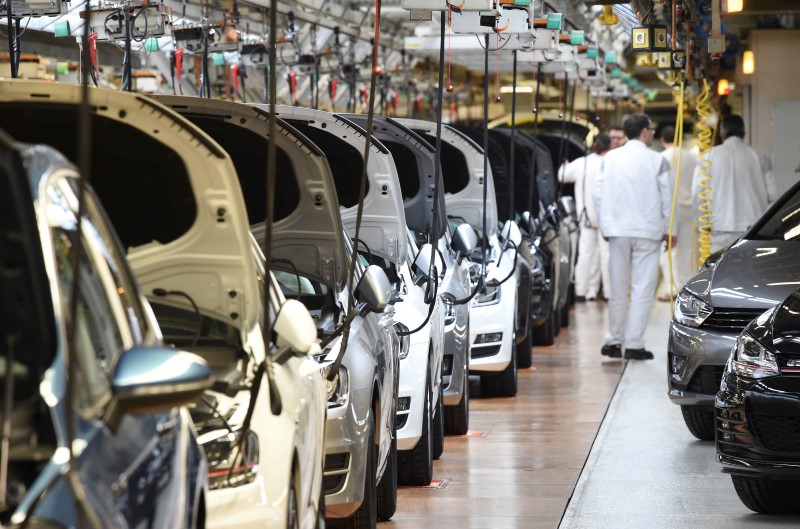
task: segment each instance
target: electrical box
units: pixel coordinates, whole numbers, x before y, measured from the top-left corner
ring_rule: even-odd
[[[11,0],[12,17],[17,18],[24,17],[55,16],[61,14],[62,0]],[[0,9],[0,14],[5,22],[7,16],[6,3],[5,1]]]
[[[208,51],[211,53],[215,52],[238,51],[239,47],[239,42],[226,42],[222,37],[223,26],[219,25],[205,26],[198,25],[196,26],[185,26],[171,28],[175,39],[177,48],[182,48],[188,53],[202,53],[204,45],[204,28],[208,33]]]
[[[708,53],[713,54],[721,54],[725,53],[726,48],[725,37],[721,35],[717,36],[708,36]]]
[[[528,8],[522,8],[499,6],[501,8],[489,11],[452,13],[452,28],[454,33],[461,34],[484,34],[488,33],[515,34],[528,32],[530,28],[530,13]]]
[[[249,44],[243,44],[241,48],[241,54],[242,62],[246,68],[257,68],[266,66],[269,62],[268,50],[265,44],[261,43],[253,43]]]
[[[130,17],[131,33],[131,38],[139,41],[147,38],[163,36],[170,33],[170,9],[162,4],[146,4],[133,6],[113,5],[108,5],[92,8],[91,17],[91,26],[98,36],[98,40],[122,40],[126,38],[126,14]]]
[[[543,50],[553,48],[557,45],[558,33],[556,30],[551,30],[540,28],[536,28],[533,33],[534,37],[533,46],[534,49]]]

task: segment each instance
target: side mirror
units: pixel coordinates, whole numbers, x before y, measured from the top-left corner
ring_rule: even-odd
[[[194,401],[207,389],[212,385],[212,372],[203,359],[193,353],[163,347],[140,347],[125,351],[118,360],[111,382],[112,393],[116,402],[116,411],[123,413],[147,413],[161,411],[188,404]]]
[[[458,260],[465,256],[471,255],[477,245],[478,239],[475,230],[467,223],[462,223],[454,231],[451,243],[451,248],[457,252]]]
[[[392,287],[391,283],[383,270],[376,265],[370,265],[365,271],[356,288],[354,295],[355,299],[360,303],[364,303],[367,311],[379,313],[383,311],[391,299],[392,291]]]
[[[444,263],[438,249],[432,252],[432,245],[429,243],[425,243],[420,249],[411,267],[412,271],[414,275],[415,281],[421,278],[427,280],[431,269],[431,255],[433,252],[435,261],[433,265],[436,269],[438,273],[442,273],[445,269]]]
[[[308,355],[317,339],[316,326],[306,307],[299,301],[290,298],[282,305],[276,317],[273,328],[277,336],[277,344],[279,348],[288,347],[295,353],[299,355]]]

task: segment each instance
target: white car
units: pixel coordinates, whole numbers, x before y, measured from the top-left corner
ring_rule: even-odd
[[[164,334],[164,340],[204,357],[215,372],[215,384],[193,411],[207,458],[210,489],[202,500],[207,512],[206,527],[241,527],[255,519],[275,527],[286,527],[290,518],[297,517],[306,528],[316,525],[321,476],[324,399],[322,385],[318,366],[306,372],[298,368],[314,350],[307,335],[301,357],[283,354],[272,363],[274,387],[255,370],[267,354],[261,330],[263,302],[257,266],[242,193],[231,158],[210,137],[164,106],[140,95],[98,89],[92,90],[94,185],[126,249],[137,280],[146,292]],[[4,85],[0,99],[26,111],[25,124],[68,152],[74,152],[74,139],[58,128],[81,100],[80,86],[15,82]],[[290,326],[308,335],[309,315],[294,308]],[[244,419],[254,386],[260,382],[249,430],[245,428]],[[277,416],[270,413],[270,394],[280,394],[284,405]],[[299,471],[317,475],[316,492],[311,484],[302,489]],[[303,413],[316,418],[302,417],[311,430],[293,434]],[[277,314],[281,298],[272,299],[271,310]],[[286,337],[296,344],[295,336],[279,334],[279,345]],[[316,438],[316,447],[306,452],[305,446]],[[291,457],[302,451],[302,463]],[[279,483],[276,477],[279,472],[286,476]],[[292,437],[301,444],[292,447]]]

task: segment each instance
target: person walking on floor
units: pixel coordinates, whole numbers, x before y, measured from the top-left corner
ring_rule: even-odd
[[[579,218],[578,256],[575,271],[575,292],[577,301],[593,300],[602,295],[603,299],[608,299],[610,281],[608,273],[608,242],[604,240],[600,233],[597,216],[592,197],[592,192],[604,155],[610,150],[611,140],[607,134],[602,133],[597,136],[592,145],[593,152],[562,167],[563,181],[575,183],[575,200]]]
[[[680,178],[674,217],[674,227],[680,244],[672,243],[672,276],[674,280],[673,288],[670,290],[670,274],[669,255],[665,246],[660,258],[660,265],[663,280],[661,290],[658,297],[659,301],[670,301],[671,292],[677,292],[691,277],[696,269],[692,248],[692,229],[693,225],[692,206],[692,179],[696,165],[696,158],[690,150],[683,146],[678,153],[674,144],[675,128],[667,125],[662,131],[660,137],[660,142],[664,149],[661,153],[670,165],[670,172],[671,180],[674,187],[677,172],[673,164],[678,164],[678,158],[680,154]]]
[[[708,157],[711,165],[708,171],[711,176],[710,182],[711,238],[711,253],[725,249],[737,240],[747,229],[765,210],[768,204],[768,184],[761,160],[756,152],[744,143],[745,132],[744,121],[740,116],[733,114],[724,117],[720,124],[720,136],[724,143],[712,148]],[[702,160],[698,160],[698,165],[694,173],[692,188],[697,215],[703,214],[699,211],[702,174]]]
[[[601,353],[612,358],[622,357],[624,347],[625,359],[653,359],[653,353],[645,349],[644,334],[654,300],[659,271],[659,253],[661,242],[667,238],[672,192],[668,163],[660,154],[650,149],[654,138],[654,131],[649,117],[644,114],[631,114],[623,124],[625,134],[629,140],[624,146],[607,153],[602,161],[600,173],[593,191],[593,197],[598,215],[601,233],[609,240],[609,272],[610,276],[609,327]]]

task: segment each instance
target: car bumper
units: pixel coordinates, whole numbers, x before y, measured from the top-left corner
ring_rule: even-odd
[[[667,373],[668,377],[668,394],[672,402],[679,405],[713,407],[715,394],[718,390],[723,370],[740,331],[736,330],[725,331],[686,327],[673,321],[670,325],[668,347]]]
[[[491,305],[478,305],[471,307],[470,334],[470,373],[495,372],[504,370],[511,361],[511,355],[513,351],[515,312],[515,286],[509,281],[502,285],[502,291],[499,303]],[[481,334],[502,333],[502,339],[496,342],[476,344],[476,340]]]
[[[424,403],[429,364],[429,342],[423,341],[410,346],[409,354],[406,358],[400,361],[400,382],[398,394],[399,399],[410,398],[408,411],[397,411],[396,419],[397,431],[397,450],[410,450],[415,447],[421,436],[423,417],[425,408]]]
[[[446,322],[445,328],[443,362],[442,379],[444,402],[444,406],[455,406],[461,402],[464,389],[467,385],[464,380],[468,377],[468,349],[470,337],[468,333],[469,329],[469,305],[462,305],[457,308],[456,317],[450,322]]]
[[[208,491],[206,499],[206,506],[207,512],[206,525],[208,529],[251,529],[261,527],[282,527],[286,526],[285,509],[268,501],[268,494],[260,478],[252,483],[233,488],[221,489]],[[267,470],[262,468],[262,472]]]
[[[351,516],[361,504],[363,497],[365,473],[367,466],[366,456],[367,446],[367,432],[365,426],[371,405],[371,387],[364,387],[350,391],[347,403],[339,408],[329,408],[326,426],[326,454],[323,484],[326,494],[326,517],[334,518]]]
[[[772,479],[800,479],[800,378],[779,376],[755,381],[746,380],[727,372],[715,402],[715,414],[717,459],[723,466],[723,472],[732,474],[768,477]]]

